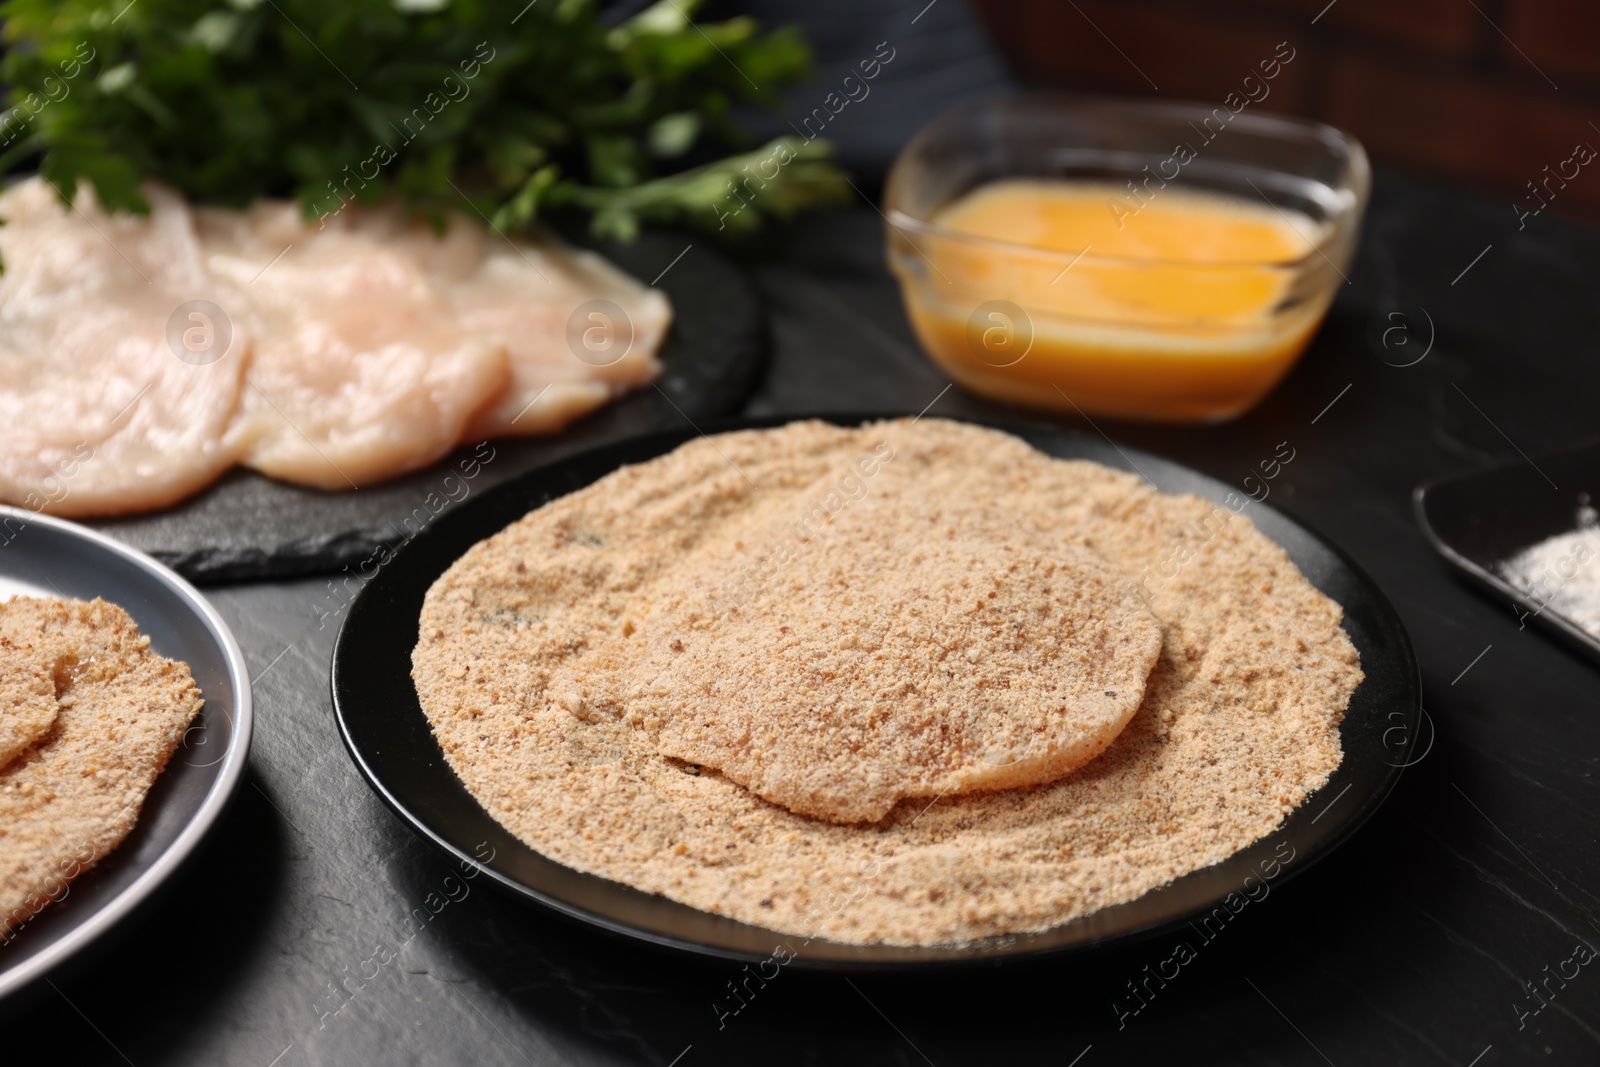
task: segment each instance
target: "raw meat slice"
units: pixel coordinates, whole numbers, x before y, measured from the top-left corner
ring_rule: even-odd
[[[625,391],[654,380],[662,368],[656,356],[671,321],[671,307],[664,294],[634,279],[593,252],[492,239],[485,258],[470,275],[445,280],[446,298],[468,328],[489,333],[506,343],[513,380],[497,401],[480,412],[469,430],[472,438],[552,433]]]
[[[153,208],[149,218],[105,215],[88,189],[80,190],[74,208],[64,209],[53,187],[34,177],[0,195],[0,251],[6,269],[0,276],[0,426],[0,501],[69,516],[112,514],[164,506],[205,487],[237,459],[237,449],[223,438],[236,407],[249,348],[248,338],[235,329],[229,346],[207,363],[179,359],[168,340],[169,321],[186,301],[208,295],[190,212],[181,200],[155,187],[145,190]]]
[[[231,288],[239,316],[254,339],[252,365],[240,414],[230,439],[241,444],[245,464],[274,477],[329,489],[356,488],[432,463],[459,442],[470,417],[504,387],[508,376],[504,345],[461,327],[429,281],[414,244],[393,239],[405,227],[387,212],[350,210],[320,228],[301,220],[291,204],[264,202],[243,213],[204,209],[197,213],[209,271]],[[473,234],[454,226],[455,235],[430,240],[442,262],[472,263]]]
[[[498,435],[549,433],[659,373],[656,353],[671,319],[667,299],[591,253],[510,240],[458,215],[438,230],[394,207],[351,207],[322,222],[307,222],[291,202],[261,201],[246,210],[195,209],[164,189],[149,187],[150,216],[105,215],[87,189],[65,210],[53,188],[36,177],[0,195],[0,248],[9,268],[0,279],[0,415],[9,431],[0,445],[0,501],[71,515],[110,514],[162,507],[202,488],[235,461],[288,481],[329,489],[357,488],[429,464],[463,441]]]

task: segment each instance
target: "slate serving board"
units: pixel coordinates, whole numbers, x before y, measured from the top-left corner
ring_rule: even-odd
[[[737,409],[755,385],[766,359],[767,343],[764,315],[758,294],[744,271],[701,238],[670,231],[651,231],[630,245],[585,242],[643,281],[655,283],[671,299],[675,318],[662,352],[662,378],[583,419],[555,437],[504,439],[461,448],[435,465],[376,486],[345,492],[328,492],[283,483],[242,468],[233,469],[209,489],[169,509],[149,514],[91,521],[87,524],[149,553],[196,583],[273,578],[360,568],[382,549],[407,540],[439,515],[486,488],[571,453],[626,436],[679,427]]]

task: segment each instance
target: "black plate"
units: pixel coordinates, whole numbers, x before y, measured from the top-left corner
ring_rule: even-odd
[[[703,955],[740,960],[766,959],[779,935],[561,866],[521,843],[480,807],[445,762],[420,707],[410,677],[410,655],[417,639],[420,608],[429,586],[467,549],[543,503],[591,483],[622,465],[653,459],[695,436],[691,430],[647,436],[591,451],[528,474],[450,512],[400,551],[354,600],[335,647],[331,681],[335,711],[351,756],[378,794],[419,834],[458,861],[473,863],[491,847],[494,858],[485,867],[497,883],[529,900],[606,930]],[[796,965],[840,971],[991,960],[1081,948],[1115,939],[1154,934],[1186,922],[1232,894],[1255,890],[1267,869],[1277,878],[1296,875],[1347,837],[1378,807],[1414,755],[1421,711],[1418,669],[1400,619],[1375,585],[1338,550],[1294,520],[1263,504],[1246,511],[1263,533],[1283,547],[1312,583],[1344,607],[1346,627],[1367,677],[1356,691],[1341,730],[1345,758],[1326,786],[1313,795],[1274,833],[1217,865],[1188,874],[1165,887],[1039,934],[1011,936],[963,946],[914,948],[811,942],[799,950]],[[1231,487],[1168,460],[1056,429],[999,426],[1055,456],[1090,459],[1125,471],[1136,468],[1166,492],[1192,492],[1222,503]],[[781,425],[790,418],[725,421],[703,427],[709,432]],[[824,415],[825,420],[846,426],[882,416]],[[1280,869],[1270,863],[1292,856]]]
[[[1439,553],[1482,588],[1505,599],[1519,618],[1537,623],[1594,659],[1600,660],[1600,640],[1501,578],[1497,566],[1526,547],[1575,528],[1578,508],[1600,500],[1600,439],[1486,469],[1441,479],[1418,487],[1413,495],[1417,520],[1426,538]]]
[[[675,317],[660,354],[665,369],[655,386],[641,388],[573,424],[558,436],[493,440],[491,462],[474,463],[472,448],[463,448],[429,468],[359,490],[328,492],[282,482],[236,467],[209,488],[172,507],[148,514],[89,521],[90,525],[151,554],[193,581],[217,582],[335,571],[347,566],[362,569],[380,546],[396,544],[420,515],[425,522],[464,498],[566,455],[627,436],[678,427],[735,410],[755,385],[766,356],[765,324],[759,296],[745,271],[711,247],[705,239],[668,231],[647,231],[633,244],[597,243],[575,234],[574,242],[592,247],[647,284],[653,282],[671,299]],[[472,480],[452,476],[464,461],[475,474]]]

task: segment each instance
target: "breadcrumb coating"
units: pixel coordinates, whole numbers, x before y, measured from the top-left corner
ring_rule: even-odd
[[[136,823],[145,797],[203,703],[187,665],[157,656],[124,609],[104,601],[20,597],[0,603],[0,641],[33,648],[51,665],[56,718],[51,728],[0,772],[0,938],[66,895],[68,885],[119,845]]]
[[[471,549],[437,581],[425,600],[412,669],[420,700],[450,765],[489,812],[531,847],[566,865],[768,929],[850,943],[943,944],[1045,929],[1141,894],[1222,859],[1273,831],[1341,762],[1338,725],[1362,674],[1336,605],[1244,517],[1196,496],[1162,494],[1134,476],[1092,463],[1051,459],[1003,432],[925,418],[842,428],[812,421],[697,440],[552,502]],[[1138,631],[1136,606],[1109,593],[1133,583],[1160,632],[1159,652],[1132,717],[1099,756],[1050,780],[997,789],[1003,771],[1051,749],[1043,701],[977,715],[972,695],[1007,680],[1024,692],[1072,640],[1053,640],[1093,618],[1061,592],[1090,585],[1105,580],[1089,600]],[[783,729],[760,735],[761,700],[825,685],[862,705],[849,715],[808,723],[795,706],[776,709]],[[915,744],[925,723],[898,718],[893,688],[915,678],[922,706],[967,730],[948,748]],[[841,822],[793,810],[817,798],[881,798],[888,783],[902,798],[876,821]],[[918,554],[950,584],[948,599],[903,597]],[[980,592],[1007,598],[1006,610],[949,627],[946,608]],[[856,744],[882,775],[851,793],[836,780]],[[977,771],[973,791],[918,792],[951,768]],[[716,743],[690,743],[696,715],[717,710]],[[1092,659],[1111,672],[1127,654],[1114,640]],[[831,655],[853,670],[852,689],[827,676]],[[876,661],[859,649],[880,638],[895,654]],[[770,782],[767,768],[780,758],[794,781]],[[882,668],[877,705],[858,697]],[[911,751],[951,755],[952,763],[902,758]],[[1013,643],[999,642],[999,619],[1013,621]],[[814,769],[793,757],[811,744]],[[873,738],[868,722],[896,735]]]

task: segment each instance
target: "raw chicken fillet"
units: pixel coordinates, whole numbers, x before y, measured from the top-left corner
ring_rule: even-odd
[[[113,514],[161,507],[200,490],[237,462],[286,481],[332,490],[358,488],[430,464],[464,440],[549,433],[660,373],[656,354],[672,318],[667,299],[592,253],[508,239],[458,216],[440,233],[392,208],[349,208],[320,224],[304,222],[293,203],[262,201],[243,211],[188,207],[180,198],[152,186],[150,216],[106,215],[85,188],[69,210],[49,184],[35,177],[0,195],[0,420],[0,502],[67,515]],[[569,336],[596,300],[621,311],[628,343],[604,359],[580,358]],[[200,300],[220,307],[225,323],[204,322],[205,337],[226,351],[184,352],[189,302]]]

